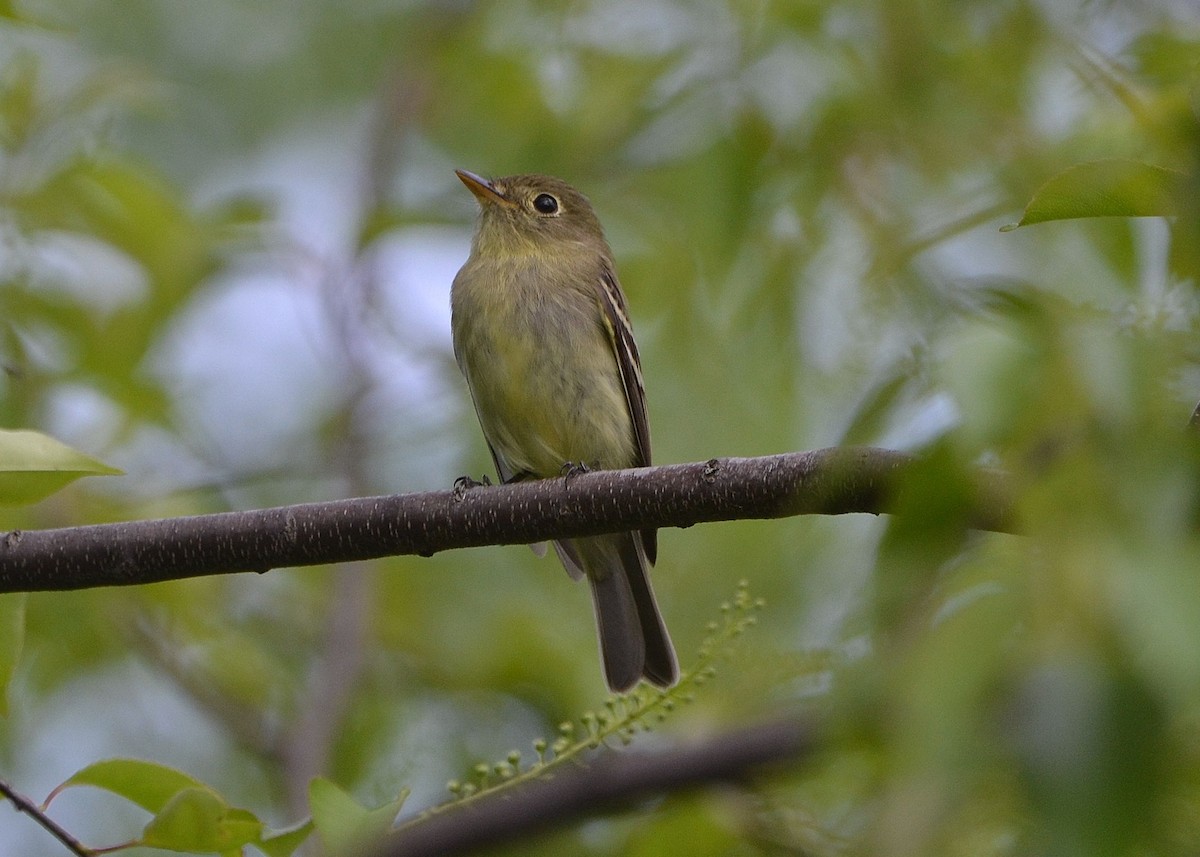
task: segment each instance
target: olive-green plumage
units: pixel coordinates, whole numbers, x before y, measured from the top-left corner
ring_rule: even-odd
[[[559,179],[538,175],[519,175],[488,181],[464,170],[457,174],[480,201],[481,215],[469,258],[454,280],[451,297],[454,351],[469,386],[481,426],[502,481],[559,476],[566,464],[609,469],[650,465],[650,444],[639,358],[609,247],[588,200]],[[572,577],[586,576],[591,586],[606,678],[612,690],[626,691],[643,677],[660,686],[673,685],[679,674],[675,654],[650,587],[647,568],[657,554],[654,530],[557,541],[555,551]]]

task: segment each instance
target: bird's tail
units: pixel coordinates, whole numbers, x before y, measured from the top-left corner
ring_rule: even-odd
[[[678,666],[673,646],[655,600],[648,576],[648,566],[639,534],[631,532],[572,540],[558,548],[559,555],[578,561],[590,583],[605,674],[610,688],[618,693],[629,690],[643,677],[657,686],[668,687],[678,680]]]

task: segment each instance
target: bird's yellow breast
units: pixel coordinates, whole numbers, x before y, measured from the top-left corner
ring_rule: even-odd
[[[452,292],[452,323],[456,356],[469,385],[484,433],[498,459],[513,473],[545,477],[557,475],[566,461],[609,469],[631,466],[637,461],[632,423],[611,338],[605,326],[600,304],[587,289],[548,275],[537,258],[498,266],[473,258],[456,278]]]

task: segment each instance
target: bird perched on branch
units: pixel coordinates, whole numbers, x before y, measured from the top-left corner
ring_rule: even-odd
[[[456,174],[479,201],[481,212],[469,258],[454,279],[451,294],[453,343],[457,362],[467,381],[482,430],[502,482],[553,477],[577,468],[615,469],[650,465],[651,452],[640,361],[623,294],[601,226],[587,198],[563,181],[543,175],[518,175],[490,180],[460,169]],[[647,568],[657,557],[655,529],[555,541],[555,551],[572,578],[586,577],[591,587],[605,675],[610,688],[623,693],[643,678],[663,688],[677,682],[679,665],[651,588]]]

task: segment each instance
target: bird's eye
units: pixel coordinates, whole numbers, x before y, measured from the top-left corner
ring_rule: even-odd
[[[540,213],[546,215],[550,215],[556,213],[559,208],[559,203],[555,197],[546,193],[541,193],[533,201],[534,208]]]

